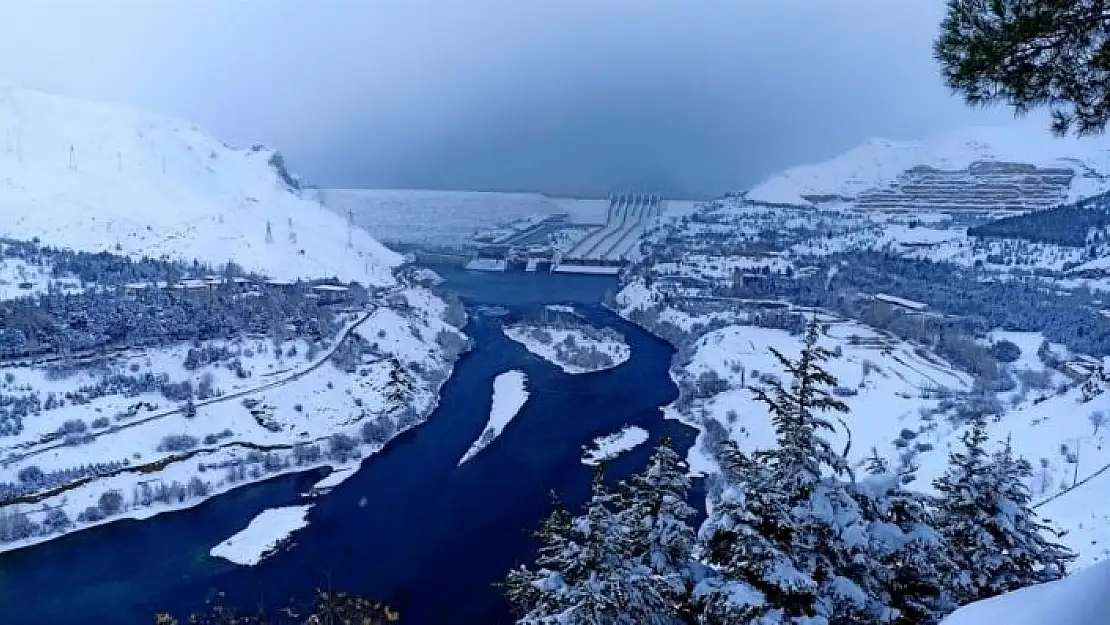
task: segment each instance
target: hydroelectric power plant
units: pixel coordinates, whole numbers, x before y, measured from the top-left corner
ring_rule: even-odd
[[[423,263],[459,265],[471,270],[498,272],[512,271],[602,275],[615,275],[636,256],[641,237],[669,207],[667,201],[658,193],[636,192],[611,193],[606,199],[563,199],[534,194],[515,194],[456,192],[388,192],[328,190],[316,198],[394,248],[411,254]],[[431,195],[435,201],[410,201],[409,195]]]
[[[592,232],[580,241],[554,264],[552,271],[567,273],[615,273],[627,262],[636,251],[637,244],[649,224],[662,215],[664,202],[660,196],[652,194],[618,194],[610,196],[605,225]]]
[[[566,214],[554,214],[541,219],[524,220],[517,224],[509,224],[496,233],[476,236],[474,256],[465,265],[471,269],[497,271],[519,270],[604,275],[615,275],[637,254],[638,242],[651,223],[662,215],[665,202],[660,195],[644,193],[614,193],[609,196],[603,223],[585,228],[570,221]]]

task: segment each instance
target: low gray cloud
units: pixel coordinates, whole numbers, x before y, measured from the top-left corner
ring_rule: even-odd
[[[971,111],[945,90],[929,53],[944,2],[846,1],[523,0],[298,0],[158,0],[40,0],[0,6],[0,80],[77,96],[126,103],[188,119],[235,143],[265,142],[284,150],[292,167],[322,186],[397,186],[463,188],[520,188],[589,193],[622,186],[647,186],[705,192],[742,188],[785,166],[829,158],[870,136],[917,139],[960,125],[1008,121],[1008,111]]]

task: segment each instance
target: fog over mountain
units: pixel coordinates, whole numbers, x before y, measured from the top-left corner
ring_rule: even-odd
[[[872,135],[911,140],[963,125],[1009,121],[1008,111],[969,111],[942,86],[929,51],[943,9],[940,2],[903,4],[877,0],[837,3],[788,0],[772,3],[570,0],[559,3],[423,0],[396,2],[257,0],[230,3],[174,1],[142,4],[113,0],[93,4],[48,0],[0,6],[0,80],[80,97],[120,102],[193,120],[216,135],[243,143],[261,141],[283,150],[293,168],[324,187],[419,187],[545,190],[564,193],[597,193],[616,187],[654,187],[674,193],[712,193],[746,187],[787,166],[830,158]]]

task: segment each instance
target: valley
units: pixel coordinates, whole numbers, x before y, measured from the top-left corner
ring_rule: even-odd
[[[0,554],[0,605],[14,606],[6,613],[18,623],[44,613],[49,618],[79,611],[93,622],[111,622],[118,614],[138,619],[159,608],[181,613],[198,608],[211,589],[220,589],[234,605],[276,605],[328,579],[341,580],[354,591],[388,600],[416,622],[435,623],[453,616],[465,622],[510,622],[499,589],[489,585],[532,548],[526,528],[535,526],[548,510],[551,489],[573,505],[588,497],[592,468],[581,463],[582,447],[631,424],[649,433],[649,440],[609,463],[607,470],[615,479],[637,468],[663,435],[681,449],[692,445],[694,430],[664,417],[660,408],[677,394],[666,373],[673,351],[666,343],[599,306],[611,278],[526,274],[496,275],[440,268],[447,285],[465,300],[470,320],[464,330],[474,342],[442,387],[440,402],[425,423],[394,437],[379,453],[366,456],[322,495],[313,494],[323,471],[302,469],[217,495],[189,510],[136,522],[123,521],[86,529],[32,548]],[[503,324],[542,319],[547,305],[556,303],[595,327],[619,333],[631,349],[628,361],[601,373],[571,375],[504,336]],[[252,566],[238,566],[208,552],[245,528],[262,510],[311,505],[305,527],[292,533],[287,542]],[[513,370],[525,374],[529,398],[500,434],[465,463],[458,462],[486,428],[493,404],[495,378]],[[43,611],[43,606],[19,608],[15,597],[30,592],[45,578],[79,589]],[[469,572],[446,588],[437,583],[462,567]]]
[[[826,438],[855,475],[880,462],[928,494],[972,424],[982,420],[991,441],[1005,441],[1033,467],[1024,487],[1083,569],[1110,555],[1110,443],[1105,416],[1110,409],[1110,161],[1087,145],[1043,146],[977,128],[919,143],[873,140],[827,163],[793,168],[741,193],[697,204],[644,192],[615,193],[606,200],[572,200],[529,194],[303,189],[276,152],[260,146],[236,150],[179,121],[12,89],[0,96],[0,124],[9,124],[12,147],[0,157],[12,176],[0,192],[0,604],[7,623],[54,622],[78,612],[90,623],[141,622],[160,609],[186,614],[218,591],[235,605],[273,607],[326,581],[399,607],[408,622],[512,622],[497,581],[536,552],[530,532],[552,510],[551,491],[572,507],[588,500],[596,466],[612,484],[639,470],[664,438],[671,441],[693,479],[697,522],[723,493],[722,443],[750,453],[776,446],[776,426],[755,394],[785,380],[784,363],[801,352],[806,324],[814,324],[835,382],[830,392],[847,407]],[[20,601],[48,582],[73,590],[47,606]]]

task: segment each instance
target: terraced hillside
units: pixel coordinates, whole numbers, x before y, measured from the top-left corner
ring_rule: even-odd
[[[1027,164],[1007,162],[978,161],[963,169],[941,169],[925,165],[917,166],[906,171],[889,185],[861,193],[856,202],[858,207],[885,210],[925,210],[948,209],[983,210],[1031,210],[1051,207],[1066,201],[1069,187],[1075,175],[1073,170],[1063,167],[1039,167]]]

